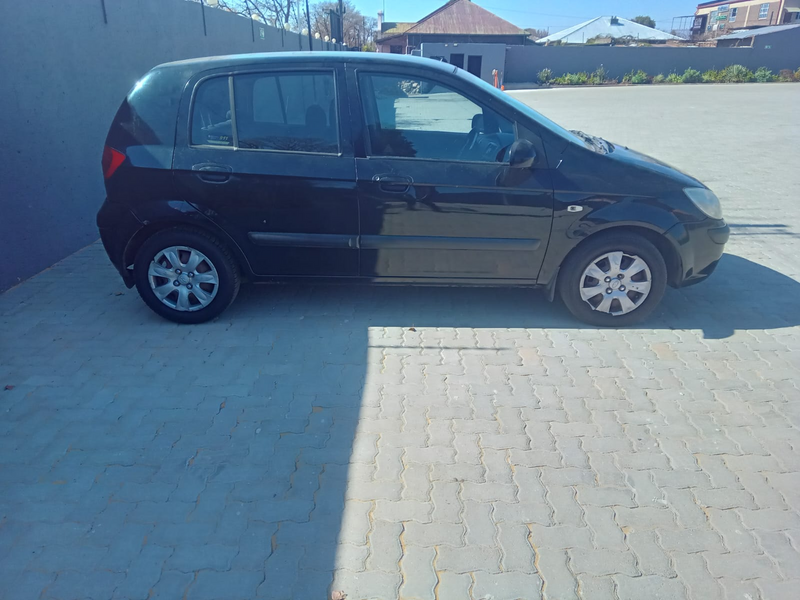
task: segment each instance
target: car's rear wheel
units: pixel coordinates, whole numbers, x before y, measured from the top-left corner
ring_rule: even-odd
[[[626,326],[642,321],[655,309],[666,291],[667,271],[664,259],[659,251],[650,241],[636,234],[623,233],[612,235],[605,234],[595,239],[590,239],[576,249],[567,259],[562,267],[558,282],[560,295],[570,312],[580,320],[595,326]]]
[[[233,301],[238,293],[240,282],[237,266],[228,249],[214,237],[199,231],[184,229],[171,229],[158,232],[144,242],[137,255],[134,265],[134,277],[138,292],[147,305],[156,313],[175,322],[189,324],[205,322],[221,314]]]

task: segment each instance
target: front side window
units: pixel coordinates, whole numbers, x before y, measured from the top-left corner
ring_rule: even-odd
[[[491,109],[483,107],[455,91],[432,80],[399,75],[361,74],[359,83],[368,131],[370,154],[374,156],[385,156],[430,159],[487,162],[504,162],[509,149],[515,138],[514,124]]]
[[[199,86],[194,101],[192,115],[191,144],[195,145],[233,146],[229,86],[229,77],[216,77],[205,81]]]
[[[334,76],[332,72],[304,72],[300,73],[259,73],[234,76],[234,91],[236,124],[239,148],[248,149],[335,154],[339,152],[339,136]]]
[[[759,19],[766,19],[768,16],[769,7],[769,3],[764,3],[760,5],[759,15]]]

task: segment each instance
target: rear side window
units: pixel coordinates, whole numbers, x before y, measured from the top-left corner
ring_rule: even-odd
[[[283,73],[234,75],[234,90],[236,121],[239,148],[246,149],[324,153],[339,153],[339,139],[334,76],[332,72]]]
[[[200,86],[195,97],[192,115],[192,145],[233,146],[229,84],[229,77],[217,77],[204,81]]]

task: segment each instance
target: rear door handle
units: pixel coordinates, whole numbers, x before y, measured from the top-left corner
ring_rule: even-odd
[[[413,181],[411,177],[391,175],[377,175],[373,177],[373,181],[378,182],[380,190],[390,193],[404,193],[408,191]]]
[[[193,165],[192,169],[201,180],[211,183],[224,183],[229,180],[233,169],[230,166],[213,163],[201,163],[199,164]]]

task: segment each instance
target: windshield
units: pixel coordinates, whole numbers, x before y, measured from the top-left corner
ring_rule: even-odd
[[[515,109],[529,117],[551,132],[567,140],[582,146],[586,146],[585,140],[554,122],[524,103],[507,93],[502,91],[481,79],[461,69],[456,68],[456,75],[463,78],[480,87],[497,98],[513,106]]]

